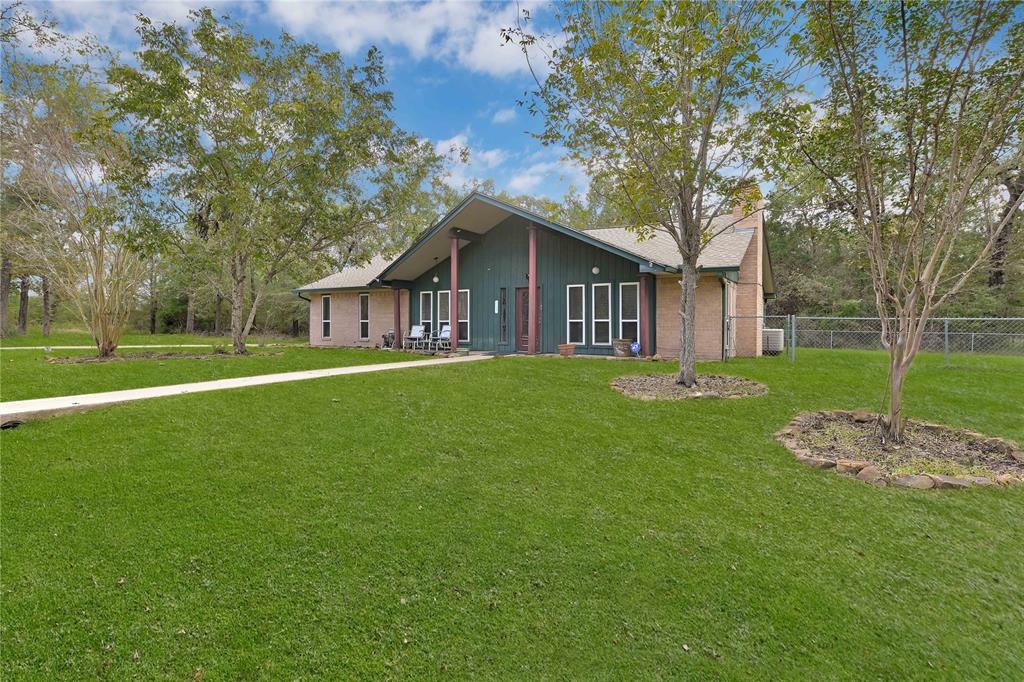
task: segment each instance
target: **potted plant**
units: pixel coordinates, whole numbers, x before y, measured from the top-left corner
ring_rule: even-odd
[[[558,351],[560,355],[564,357],[568,357],[574,355],[575,349],[575,344],[571,343],[567,343],[563,344],[558,344]]]

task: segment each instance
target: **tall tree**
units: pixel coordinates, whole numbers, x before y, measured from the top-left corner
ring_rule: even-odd
[[[883,434],[888,441],[900,441],[903,431],[903,389],[908,371],[918,351],[930,317],[957,295],[987,258],[1020,205],[1021,196],[1006,205],[1000,170],[1020,165],[1020,146],[1016,137],[1024,110],[1024,23],[1014,18],[1018,7],[1012,2],[824,2],[810,4],[807,31],[795,46],[820,64],[829,89],[819,101],[795,103],[785,120],[795,124],[789,143],[829,184],[859,234],[873,284],[874,303],[882,325],[882,342],[889,354],[889,382]]]
[[[245,353],[245,342],[266,289],[281,273],[299,270],[322,271],[338,264],[340,244],[385,242],[390,229],[418,231],[434,214],[428,187],[442,163],[429,143],[401,130],[391,118],[392,96],[386,89],[382,56],[371,48],[362,64],[348,67],[337,52],[326,52],[282,34],[278,40],[257,40],[237,25],[220,21],[210,10],[193,11],[189,25],[157,24],[140,15],[138,30],[142,46],[136,54],[139,67],[120,66],[111,72],[124,124],[130,127],[134,151],[151,170],[127,180],[141,189],[140,202],[147,210],[146,221],[156,242],[181,241],[212,279],[225,272],[234,352]],[[183,240],[182,234],[197,222],[205,238]],[[247,281],[252,274],[252,292],[247,296]]]
[[[126,164],[123,139],[114,129],[107,108],[108,92],[87,62],[106,57],[87,44],[76,44],[77,56],[86,58],[85,63],[69,60],[66,55],[48,63],[19,60],[14,50],[4,50],[3,65],[6,76],[0,131],[0,142],[4,150],[4,204],[17,207],[4,215],[4,226],[31,236],[21,241],[23,256],[72,305],[92,334],[100,355],[109,355],[115,350],[133,304],[144,269],[126,241],[121,198],[110,178]]]
[[[609,193],[608,200],[633,230],[643,237],[657,231],[669,234],[679,249],[681,270],[679,382],[690,387],[695,383],[695,306],[699,254],[714,235],[710,220],[735,201],[748,186],[760,128],[755,122],[761,110],[773,107],[788,87],[785,71],[762,60],[762,51],[787,33],[792,19],[782,3],[751,0],[731,2],[709,0],[663,3],[649,1],[593,3],[584,0],[564,5],[561,36],[550,41],[527,32],[522,25],[504,32],[506,41],[517,43],[527,55],[548,44],[545,69],[548,73],[531,95],[529,109],[544,116],[543,143],[562,146]]]

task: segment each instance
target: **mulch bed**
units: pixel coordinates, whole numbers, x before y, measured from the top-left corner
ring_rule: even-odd
[[[88,364],[140,360],[159,360],[192,359],[205,360],[213,358],[229,358],[283,355],[282,351],[276,352],[266,352],[248,353],[244,355],[236,355],[232,353],[221,352],[199,353],[177,353],[145,352],[118,354],[106,357],[90,356],[52,357],[47,358],[47,363],[58,364]]]
[[[915,488],[966,488],[974,485],[1013,484],[1024,481],[1024,453],[1016,442],[963,429],[954,429],[943,425],[907,420],[903,441],[897,444],[881,442],[879,416],[865,412],[824,411],[801,414],[775,436],[802,462],[816,468],[829,469],[878,485],[893,485]]]
[[[676,383],[675,375],[665,374],[653,374],[649,375],[632,375],[619,377],[610,382],[613,388],[628,397],[643,400],[672,400],[718,398],[731,399],[765,395],[768,391],[767,386],[751,380],[733,376],[713,375],[698,375],[696,385],[689,387]]]

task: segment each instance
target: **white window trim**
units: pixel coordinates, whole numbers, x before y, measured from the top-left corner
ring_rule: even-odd
[[[359,293],[357,302],[358,306],[359,319],[358,324],[359,340],[364,341],[369,340],[370,336],[369,331],[369,307],[370,301],[368,293]],[[366,316],[365,320],[362,316],[362,300],[365,296],[366,302]],[[367,332],[366,336],[362,336],[362,326],[365,321]]]
[[[420,310],[419,321],[419,325],[429,325],[433,333],[433,319],[434,299],[432,291],[420,291],[419,306]],[[427,313],[427,317],[424,317],[423,299],[425,295],[429,300]]]
[[[471,336],[470,311],[471,305],[471,297],[469,289],[459,289],[458,294],[465,292],[467,295],[467,301],[465,313],[465,318],[459,317],[458,302],[458,297],[457,295],[455,301],[456,309],[456,326],[455,333],[459,343],[469,343]],[[464,321],[467,326],[467,334],[466,338],[458,338],[459,326]]]
[[[330,339],[332,330],[332,300],[330,295],[321,295],[321,339]],[[326,321],[328,332],[325,336],[323,333],[323,325]],[[323,317],[325,301],[326,303],[327,318]]]
[[[438,334],[445,324],[451,325],[451,299],[450,290],[438,290],[436,295],[437,307],[437,328]],[[448,316],[446,319],[442,319],[440,314],[441,310],[440,306],[442,294],[448,296]]]
[[[568,284],[566,288],[566,343],[575,343],[586,346],[586,326],[585,322],[586,312],[586,284]],[[577,319],[570,318],[570,291],[575,288],[579,288],[582,292],[581,309],[581,318]],[[572,322],[577,322],[581,323],[581,328],[582,338],[578,343],[571,340],[570,330]]]
[[[620,282],[619,287],[619,333],[618,338],[625,338],[623,330],[624,323],[628,322],[636,324],[638,338],[633,341],[639,341],[640,331],[640,299],[639,282]],[[636,313],[637,317],[634,319],[623,319],[623,288],[626,286],[636,286]]]
[[[592,285],[591,297],[592,339],[592,345],[597,346],[612,346],[612,329],[611,325],[612,317],[612,303],[611,299],[612,291],[612,287],[611,283],[596,283]],[[596,318],[596,298],[595,291],[601,287],[607,288],[608,294],[608,318]],[[597,341],[596,326],[600,322],[608,322],[609,339],[607,343],[602,343]]]

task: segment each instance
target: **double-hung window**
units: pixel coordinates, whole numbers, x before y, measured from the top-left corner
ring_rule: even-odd
[[[433,292],[429,291],[422,291],[420,294],[420,325],[422,325],[426,334],[428,334],[432,331],[433,297]]]
[[[566,335],[567,343],[585,345],[585,285],[581,284],[567,285],[566,291],[567,301],[567,322]]]
[[[639,284],[635,283],[620,283],[619,302],[619,317],[620,321],[619,338],[635,341],[639,340]]]
[[[458,292],[457,310],[458,334],[458,341],[468,343],[470,339],[470,290],[461,288]]]
[[[592,284],[592,339],[593,345],[611,345],[611,283],[606,283]]]
[[[361,293],[359,296],[359,340],[369,340],[369,293]]]
[[[445,325],[450,325],[451,316],[450,311],[450,290],[437,291],[437,316],[438,314],[437,325],[438,331],[442,331]]]
[[[331,296],[326,295],[321,297],[322,312],[321,317],[322,331],[321,335],[323,339],[329,339],[331,335]]]

